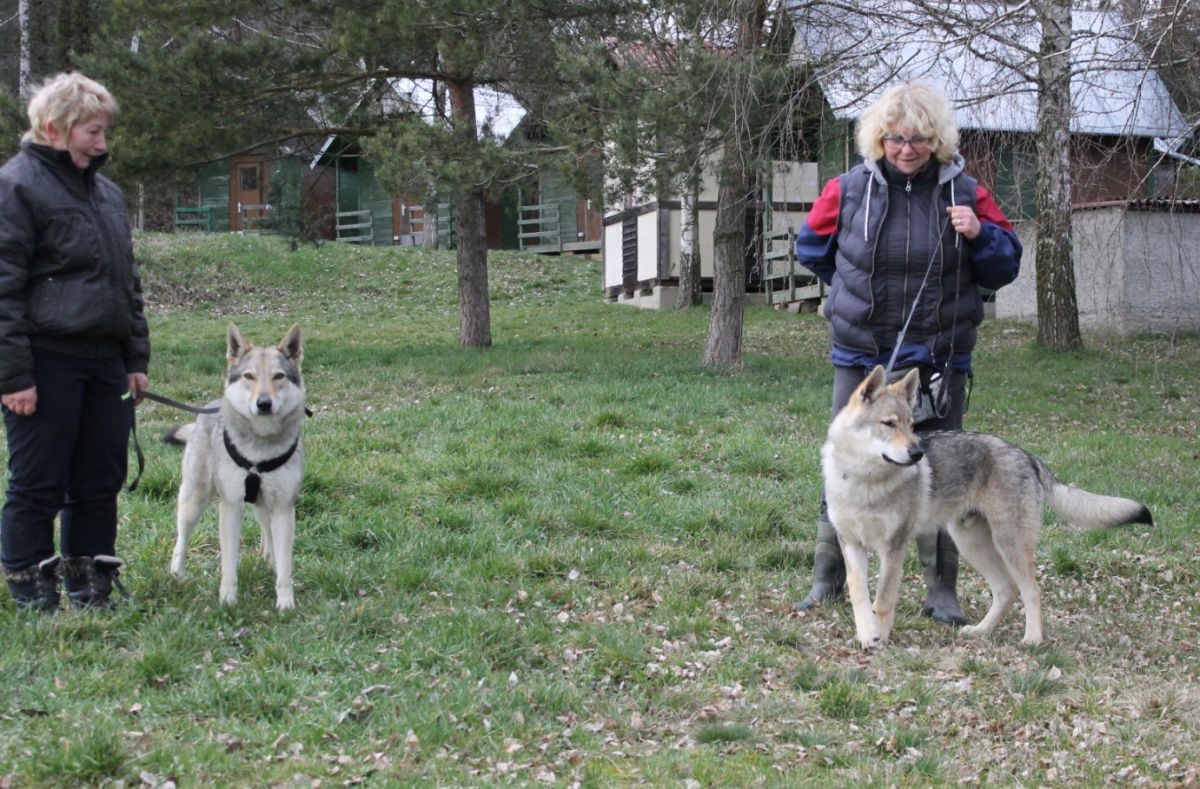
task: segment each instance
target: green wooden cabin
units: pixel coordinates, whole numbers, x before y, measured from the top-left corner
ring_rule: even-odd
[[[175,223],[177,229],[213,232],[277,232],[373,245],[416,245],[455,248],[455,225],[452,207],[444,201],[427,207],[416,197],[392,194],[377,176],[374,167],[352,140],[329,138],[317,154],[258,153],[245,155],[212,165],[197,180],[194,186],[177,195]],[[548,171],[484,206],[488,249],[520,249],[541,253],[584,253],[600,251],[601,214],[587,197],[579,195],[568,177]]]
[[[559,172],[547,171],[526,183],[520,192],[517,224],[519,249],[542,253],[571,253],[576,254],[599,253],[601,244],[603,215],[589,197],[580,194],[569,178]]]
[[[256,153],[237,156],[227,161],[214,164],[201,174],[190,189],[180,190],[176,197],[175,224],[177,229],[216,232],[264,232],[281,231],[284,222],[324,235],[328,232],[326,211],[333,188],[330,172],[310,170],[302,157]]]

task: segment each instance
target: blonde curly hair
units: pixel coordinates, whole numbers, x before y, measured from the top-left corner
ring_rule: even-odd
[[[874,161],[884,157],[883,137],[892,133],[930,137],[930,147],[934,157],[941,162],[949,162],[957,151],[959,136],[952,107],[943,94],[927,83],[916,81],[892,85],[859,117],[856,139],[859,151],[864,158]]]
[[[103,116],[110,122],[116,119],[119,109],[116,101],[106,88],[99,83],[77,72],[66,72],[49,78],[36,92],[30,100],[27,112],[31,127],[23,135],[22,140],[47,145],[51,143],[45,129],[51,125],[62,134],[66,134],[77,125]]]

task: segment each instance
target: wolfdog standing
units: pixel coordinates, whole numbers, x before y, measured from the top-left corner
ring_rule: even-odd
[[[980,624],[961,628],[966,635],[989,635],[1021,596],[1025,614],[1024,644],[1039,644],[1043,637],[1040,595],[1036,579],[1035,550],[1045,503],[1065,520],[1089,528],[1153,522],[1145,505],[1129,499],[1099,495],[1061,483],[1041,461],[995,436],[968,432],[931,432],[919,438],[912,430],[912,404],[919,388],[917,370],[888,386],[883,367],[874,368],[832,422],[821,454],[829,517],[838,534],[844,556],[857,636],[864,650],[886,643],[894,620],[906,542],[918,532],[945,526],[964,557],[982,574],[992,591],[992,606]],[[868,550],[881,556],[874,605],[868,588]]]
[[[212,404],[220,409],[172,431],[166,440],[186,444],[182,461],[182,478],[177,505],[177,540],[170,565],[171,574],[182,578],[188,542],[198,520],[215,493],[219,501],[219,538],[221,558],[220,602],[232,605],[237,597],[237,568],[241,528],[245,504],[251,503],[261,528],[263,556],[276,572],[276,607],[281,610],[294,607],[292,564],[296,501],[302,480],[304,456],[302,430],[305,417],[305,388],[301,377],[302,339],[300,327],[294,324],[276,348],[259,348],[246,341],[236,326],[230,322],[227,333],[228,374],[222,398]]]

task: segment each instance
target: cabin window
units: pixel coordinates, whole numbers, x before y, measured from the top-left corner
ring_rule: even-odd
[[[240,189],[243,191],[250,191],[257,190],[259,186],[258,181],[258,168],[255,166],[245,166],[239,168],[239,175]]]

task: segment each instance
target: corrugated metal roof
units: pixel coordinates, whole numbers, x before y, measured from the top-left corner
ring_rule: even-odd
[[[975,20],[969,27],[988,31],[951,38],[939,26],[929,23],[929,12],[903,0],[859,0],[852,11],[846,4],[793,0],[791,10],[797,33],[793,54],[816,69],[818,81],[838,118],[854,119],[889,85],[900,80],[924,79],[939,87],[955,105],[960,128],[1030,132],[1036,130],[1037,87],[1027,73],[1037,53],[1040,31],[1029,10],[1016,16],[993,4],[956,3],[948,7]],[[1071,124],[1072,132],[1170,138],[1189,134],[1192,130],[1139,46],[1132,38],[1132,28],[1115,12],[1073,10],[1072,99],[1075,111]]]

